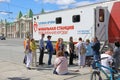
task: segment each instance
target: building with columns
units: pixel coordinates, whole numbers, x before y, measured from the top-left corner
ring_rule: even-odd
[[[25,38],[26,34],[28,35],[32,35],[33,33],[33,23],[32,16],[33,18],[33,13],[31,9],[29,9],[26,15],[23,15],[21,11],[19,12],[17,17],[15,21],[13,22],[7,22],[7,20],[1,20],[0,23],[0,33],[2,36],[2,34],[8,38]]]

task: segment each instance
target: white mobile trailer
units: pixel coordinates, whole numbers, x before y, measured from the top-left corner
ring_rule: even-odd
[[[100,41],[107,41],[110,43],[112,43],[117,40],[120,41],[120,0],[110,0],[112,1],[107,1],[93,4],[77,7],[75,8],[62,10],[50,12],[42,14],[36,15],[33,16],[33,28],[34,26],[33,33],[33,37],[35,40],[39,40],[41,36],[41,34],[50,35],[52,36],[52,41],[57,41],[58,38],[63,38],[65,42],[66,41],[69,41],[69,37],[72,36],[74,40],[74,42],[77,42],[79,37],[82,37],[85,42],[86,39],[90,39],[90,40],[95,36],[97,36]]]

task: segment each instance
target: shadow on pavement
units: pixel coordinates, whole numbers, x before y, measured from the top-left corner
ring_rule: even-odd
[[[39,71],[40,70],[54,70],[51,68],[38,68],[37,70]]]
[[[73,72],[75,73],[71,72],[66,75],[73,75],[73,76],[65,79],[63,80],[68,80],[74,78],[78,76],[82,76],[80,75],[82,74],[78,73]]]
[[[12,80],[30,80],[30,78],[26,78],[18,77],[12,77],[7,79]]]

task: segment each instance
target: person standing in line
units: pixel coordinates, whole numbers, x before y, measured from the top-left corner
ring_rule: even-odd
[[[40,52],[39,59],[39,65],[43,65],[45,63],[43,63],[44,51],[45,46],[44,45],[44,38],[45,34],[43,34],[42,33],[41,38],[39,42],[39,48]]]
[[[32,69],[30,67],[32,60],[32,55],[30,47],[30,39],[27,39],[26,42],[26,47],[25,52],[27,57],[26,64],[27,69],[31,70],[29,69]]]
[[[61,38],[58,38],[58,40],[55,45],[56,52],[56,54],[59,49],[59,45],[60,41]]]
[[[94,37],[93,40],[93,44],[92,48],[93,50],[93,54],[94,60],[96,60],[100,59],[100,51],[99,53],[100,47],[100,43],[98,39],[96,38],[98,37]]]
[[[67,58],[65,58],[63,51],[58,51],[56,54],[56,58],[54,64],[55,71],[54,69],[53,74],[64,75],[68,73],[68,65]]]
[[[76,45],[78,52],[77,50],[78,54],[78,64],[80,67],[84,67],[85,65],[85,53],[81,53],[81,49],[82,45],[85,46],[84,41],[83,43],[82,38],[79,38],[79,41]]]
[[[32,37],[30,44],[30,48],[32,52],[32,66],[35,66],[36,68],[37,64],[37,58],[36,51],[37,47],[35,42],[33,38]]]
[[[49,57],[48,60],[48,66],[51,66],[51,61],[53,53],[53,46],[51,41],[49,40],[51,40],[51,36],[48,35],[47,38],[48,38],[46,46],[46,48],[48,52]]]
[[[93,56],[92,50],[91,46],[92,46],[89,39],[87,39],[85,44],[86,50],[85,56],[86,54],[86,58],[85,62],[86,60],[86,66],[87,64],[90,68],[91,63],[91,59]]]
[[[70,56],[69,61],[69,65],[73,65],[74,52],[75,47],[74,49],[73,37],[70,37],[69,40],[70,41],[69,44],[69,48]]]
[[[114,44],[115,44],[114,52],[113,56],[115,64],[115,68],[119,70],[120,70],[119,67],[120,69],[120,44],[117,40]]]
[[[94,61],[96,61],[100,59],[100,51],[99,53],[100,47],[100,43],[98,39],[96,38],[98,37],[94,37],[93,40],[93,46],[91,46],[93,50],[93,57]],[[92,68],[94,69],[95,68],[95,64],[92,64]]]
[[[64,52],[65,50],[65,46],[63,42],[63,39],[61,38],[59,43],[58,50],[60,50]]]
[[[63,51],[65,57],[67,58],[68,52],[67,54],[65,43],[64,45],[63,40],[64,39],[60,38],[59,49],[57,50],[62,51]]]

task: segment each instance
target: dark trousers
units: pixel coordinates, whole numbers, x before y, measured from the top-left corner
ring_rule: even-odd
[[[48,50],[48,57],[49,55],[48,61],[48,65],[51,65],[51,63],[53,52],[49,52]]]
[[[43,64],[43,60],[44,54],[44,48],[43,48],[41,49],[40,50],[39,62],[39,66],[41,64]]]
[[[23,61],[24,65],[25,63],[26,65],[27,57],[25,54]]]
[[[69,64],[70,65],[74,64],[73,63],[74,54],[72,53],[70,53]]]

